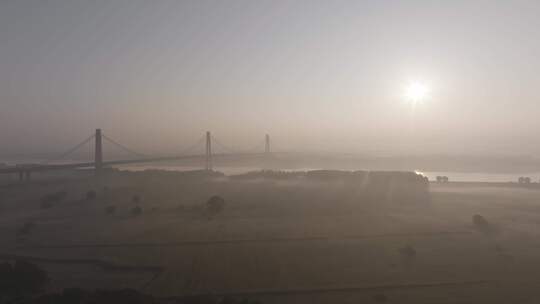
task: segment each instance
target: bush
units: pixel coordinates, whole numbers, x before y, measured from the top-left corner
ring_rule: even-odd
[[[58,191],[60,192],[56,192],[48,194],[44,196],[40,199],[40,208],[45,209],[53,207],[54,203],[62,201],[67,197],[67,192],[63,191]]]
[[[495,230],[493,226],[482,216],[478,214],[475,214],[472,219],[473,225],[473,226],[476,230],[485,234],[490,234],[495,233]]]
[[[32,232],[32,231],[35,227],[36,226],[34,222],[30,221],[27,221],[22,227],[17,230],[17,234],[18,236],[22,236],[27,235]]]
[[[447,183],[449,182],[449,178],[446,176],[437,176],[436,179],[437,183]]]
[[[410,266],[411,265],[415,262],[417,254],[416,250],[413,246],[409,245],[403,247],[398,249],[399,255],[400,253],[402,263],[406,266]]]
[[[109,207],[108,205],[105,209],[105,212],[108,214],[114,214],[116,211],[116,207],[117,206],[111,205]]]
[[[401,256],[408,258],[412,258],[416,257],[416,253],[417,255],[415,248],[410,245],[408,245],[398,249],[399,252]]]
[[[42,201],[40,204],[40,208],[43,209],[48,209],[53,207],[54,205],[54,203],[50,201]]]
[[[225,297],[220,299],[220,297],[203,295],[195,296],[186,296],[173,300],[169,300],[162,298],[158,298],[144,294],[132,289],[106,290],[101,290],[89,291],[77,288],[67,288],[62,292],[43,295],[27,301],[19,302],[14,303],[35,304],[100,304],[116,304],[120,303],[139,304],[177,303],[188,304],[260,304],[259,301],[242,298]]]
[[[373,300],[377,303],[386,303],[387,301],[388,300],[386,295],[382,294],[377,294],[373,296]]]
[[[42,290],[48,282],[49,280],[47,273],[34,264],[23,260],[16,260],[14,264],[6,263],[0,264],[0,294],[18,296],[36,293]]]
[[[135,216],[141,215],[143,211],[141,207],[140,206],[136,206],[131,209],[131,214]]]
[[[206,206],[206,210],[209,215],[214,215],[219,213],[223,211],[225,204],[225,200],[221,197],[217,195],[213,196],[207,201]]]
[[[530,184],[531,182],[531,181],[530,177],[519,177],[518,182],[520,184]]]
[[[126,303],[135,304],[157,303],[152,296],[142,294],[135,290],[129,289],[124,289],[122,290],[96,290],[93,294],[89,296],[87,303],[106,304]]]
[[[88,200],[92,200],[96,199],[97,195],[95,191],[94,190],[90,190],[86,192],[86,199]]]

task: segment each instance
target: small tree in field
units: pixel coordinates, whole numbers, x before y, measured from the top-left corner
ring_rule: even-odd
[[[225,206],[225,200],[221,197],[216,195],[214,196],[213,196],[207,201],[206,206],[206,211],[208,215],[212,216],[222,212]]]

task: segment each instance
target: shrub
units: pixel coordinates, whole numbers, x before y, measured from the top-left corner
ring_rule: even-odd
[[[399,252],[401,256],[408,258],[412,258],[416,257],[416,253],[417,255],[415,248],[410,245],[408,245],[398,249]]]
[[[40,199],[40,208],[45,209],[53,207],[54,203],[62,201],[67,197],[67,192],[63,191],[58,191],[60,192],[56,192],[48,194],[44,196]]]
[[[43,209],[48,209],[53,207],[54,205],[54,203],[50,201],[42,201],[40,204],[40,208]]]
[[[449,182],[449,178],[446,176],[437,176],[436,179],[437,183],[447,183]]]
[[[531,182],[531,181],[530,177],[519,177],[518,179],[518,183],[521,184],[530,184]]]
[[[35,227],[36,226],[34,222],[30,221],[27,221],[22,227],[17,230],[17,235],[20,236],[27,235],[32,232],[32,231]]]
[[[131,214],[135,216],[141,215],[143,210],[142,209],[140,206],[136,206],[131,209]]]
[[[410,245],[408,245],[398,249],[398,251],[400,255],[402,263],[406,266],[409,266],[413,264],[413,263],[416,259],[417,253],[415,248]]]
[[[16,260],[14,264],[8,263],[4,263],[0,265],[0,294],[9,295],[14,295],[16,296],[36,293],[42,290],[48,282],[49,280],[47,273],[34,264],[23,260]]]
[[[214,215],[219,213],[223,211],[225,204],[225,200],[221,197],[217,195],[213,196],[207,201],[206,206],[206,210],[209,215]]]
[[[206,303],[210,303],[229,304],[259,304],[260,302],[255,300],[243,299],[238,299],[228,296],[226,297],[225,297],[219,301],[212,301],[210,298],[208,302],[204,302]],[[192,302],[195,303],[199,303],[197,302]],[[188,301],[188,303],[192,303],[190,302]]]
[[[386,295],[382,294],[377,294],[373,296],[373,300],[377,303],[386,303],[387,301],[388,300]]]
[[[138,291],[130,289],[124,289],[122,290],[98,290],[93,293],[88,300],[89,303],[131,303],[136,304],[151,303],[155,303],[153,297],[139,293]]]
[[[475,214],[472,219],[473,225],[474,228],[480,232],[487,234],[490,234],[494,232],[494,230],[491,224],[482,216],[478,214]]]
[[[96,199],[97,195],[95,191],[96,190],[90,190],[86,192],[86,199],[88,200],[92,200]]]
[[[116,211],[116,207],[117,206],[111,205],[109,207],[108,205],[105,209],[105,212],[108,214],[114,214]]]

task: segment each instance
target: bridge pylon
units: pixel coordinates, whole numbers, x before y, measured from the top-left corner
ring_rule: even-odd
[[[270,152],[270,137],[267,133],[265,136],[265,154],[269,154]]]
[[[206,155],[205,162],[205,168],[208,172],[209,171],[213,169],[212,158],[211,135],[211,134],[208,130],[206,133],[206,146],[205,157]]]
[[[95,152],[94,156],[95,160],[94,163],[96,175],[100,173],[103,167],[103,161],[102,140],[102,134],[101,129],[96,129],[95,134]]]

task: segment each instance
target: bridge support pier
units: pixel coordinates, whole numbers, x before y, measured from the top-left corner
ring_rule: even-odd
[[[265,154],[269,154],[270,152],[270,137],[267,133],[265,136]]]
[[[98,175],[101,173],[103,166],[102,142],[102,134],[101,129],[96,129],[95,134],[95,153],[94,155],[95,159],[94,163],[95,167],[95,174]]]
[[[21,182],[25,181],[29,181],[31,177],[31,171],[29,170],[22,170],[17,172],[19,181]]]
[[[211,139],[211,134],[208,130],[206,133],[206,150],[205,154],[206,154],[205,164],[205,168],[208,172],[209,171],[213,169],[212,158]]]

